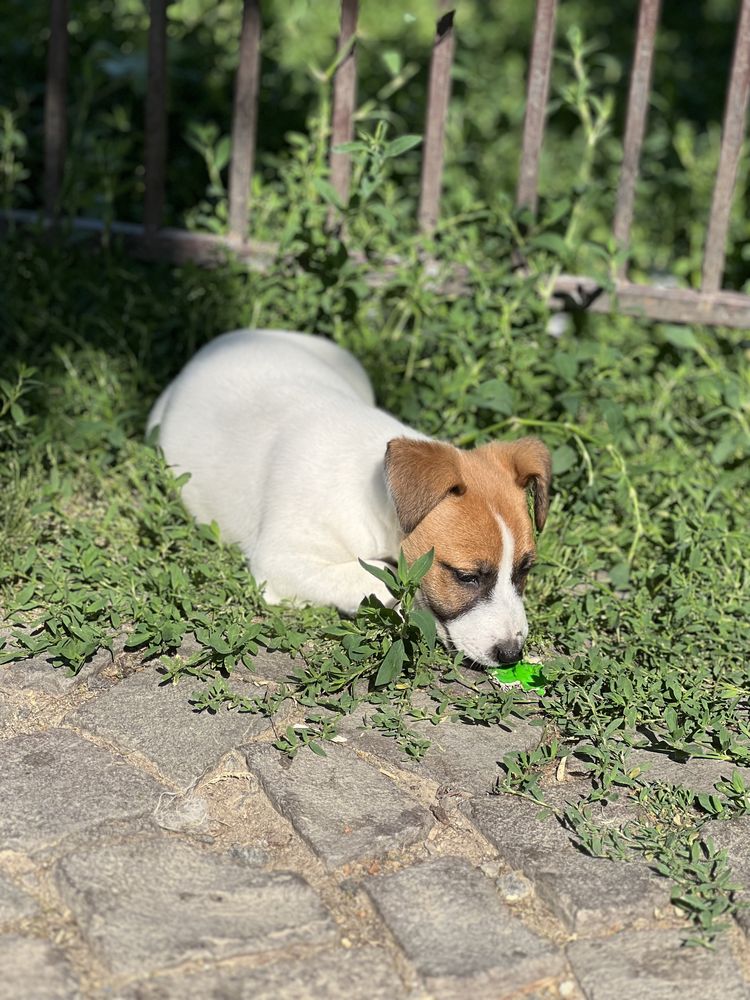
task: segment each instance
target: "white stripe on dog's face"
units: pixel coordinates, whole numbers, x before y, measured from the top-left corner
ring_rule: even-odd
[[[502,517],[496,515],[502,541],[501,558],[498,568],[496,583],[487,597],[480,600],[464,613],[443,624],[446,635],[456,647],[477,663],[487,666],[495,665],[507,655],[507,659],[517,658],[528,633],[528,625],[522,599],[512,580],[515,547],[513,535]]]

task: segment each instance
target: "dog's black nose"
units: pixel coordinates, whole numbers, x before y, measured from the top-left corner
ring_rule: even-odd
[[[512,641],[499,643],[492,649],[492,656],[495,662],[503,664],[513,664],[519,661],[523,648],[523,641]]]

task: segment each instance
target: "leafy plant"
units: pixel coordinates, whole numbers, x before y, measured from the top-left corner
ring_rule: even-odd
[[[23,184],[31,173],[22,161],[27,148],[26,134],[18,127],[19,114],[8,107],[0,106],[0,202],[6,211],[12,207],[15,200],[26,200],[29,196],[28,188]]]
[[[358,42],[362,93],[349,202],[338,204],[327,170],[335,21],[302,2],[267,17],[258,165],[251,197],[253,235],[280,242],[282,254],[263,274],[228,265],[209,271],[137,264],[112,247],[96,256],[16,234],[0,245],[4,366],[0,392],[0,660],[43,654],[58,668],[76,672],[97,650],[120,644],[161,666],[162,683],[185,681],[195,709],[272,713],[288,698],[307,718],[278,736],[280,750],[323,752],[343,716],[355,712],[417,760],[428,750],[428,724],[506,725],[515,716],[531,716],[552,736],[536,750],[507,759],[500,787],[546,806],[545,781],[575,761],[592,783],[587,799],[555,814],[591,853],[646,858],[675,882],[675,899],[709,940],[737,905],[725,859],[704,834],[706,822],[746,813],[747,791],[734,775],[708,795],[652,781],[628,760],[631,747],[726,763],[727,774],[750,759],[747,604],[750,575],[750,359],[743,331],[655,324],[622,317],[578,316],[554,339],[549,332],[549,289],[561,268],[581,267],[608,281],[619,260],[609,238],[629,44],[616,7],[573,0],[559,11],[568,38],[552,73],[557,96],[546,137],[539,220],[512,208],[530,18],[521,0],[461,13],[441,221],[429,240],[414,225],[424,90],[407,67],[425,64],[435,6],[420,1],[408,26],[389,0],[388,11]],[[534,431],[552,448],[556,491],[526,596],[531,646],[544,655],[545,696],[492,688],[471,678],[435,640],[434,625],[414,600],[423,564],[376,570],[393,595],[393,608],[368,600],[350,622],[322,608],[267,607],[238,550],[221,542],[216,526],[194,526],[158,453],[142,441],[146,413],[157,392],[205,340],[239,325],[297,328],[331,338],[356,353],[373,377],[379,404],[428,434],[466,446]],[[691,72],[729,48],[725,24],[696,29],[697,12],[665,10],[656,82],[631,248],[633,275],[665,270],[687,283],[698,275],[718,132],[706,124],[722,101],[716,74]],[[144,12],[116,1],[105,25],[98,5],[81,3],[72,68],[71,150],[63,195],[66,210],[139,219]],[[169,215],[217,232],[225,225],[226,140],[237,25],[230,9],[201,2],[171,6],[173,59]],[[0,100],[24,114],[5,121],[5,197],[39,196],[41,103],[3,93]],[[15,6],[0,28],[13,37],[5,80],[43,80],[43,13]],[[233,680],[251,670],[262,647],[288,652],[294,663],[288,680],[266,696],[244,697]],[[747,281],[747,214],[742,177],[733,212],[728,269],[731,288]],[[624,795],[641,812],[630,826],[603,828],[593,806]],[[677,90],[670,73],[702,84]]]

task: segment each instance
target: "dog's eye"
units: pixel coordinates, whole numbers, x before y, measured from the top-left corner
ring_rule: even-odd
[[[452,568],[452,571],[455,577],[461,584],[474,587],[479,585],[480,579],[479,574],[463,571],[458,569]]]
[[[512,573],[511,580],[513,584],[518,590],[522,591],[525,586],[528,574],[534,563],[533,555],[527,554],[515,568]]]

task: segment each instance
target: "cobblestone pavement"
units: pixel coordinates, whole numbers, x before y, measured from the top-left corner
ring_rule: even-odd
[[[160,688],[156,669],[124,653],[98,657],[73,679],[36,660],[0,667],[0,1000],[103,998],[122,1000],[415,1000],[459,998],[498,1000],[739,1000],[750,996],[750,924],[746,919],[731,930],[714,951],[681,948],[683,924],[669,902],[669,885],[643,865],[610,862],[578,853],[555,821],[538,819],[535,805],[514,797],[489,795],[503,753],[535,746],[541,730],[519,722],[512,731],[447,723],[430,731],[434,745],[421,765],[404,760],[393,742],[350,719],[325,759],[304,751],[291,761],[272,748],[274,722],[238,713],[194,714],[188,705],[189,683]],[[740,879],[750,885],[750,820],[737,820],[718,829]],[[278,682],[290,667],[282,655],[260,655],[254,690]],[[572,773],[548,792],[562,798],[580,789],[583,778]],[[701,763],[689,765],[691,783],[711,785],[716,776]]]

